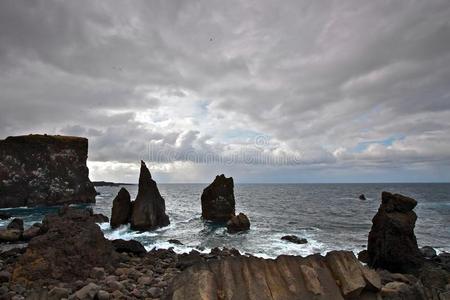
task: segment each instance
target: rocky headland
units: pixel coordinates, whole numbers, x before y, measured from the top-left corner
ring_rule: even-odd
[[[88,139],[79,137],[40,135],[28,135],[24,136],[9,137],[0,141],[0,208],[8,207],[62,205],[69,203],[90,203],[95,202],[96,191],[88,176],[89,171],[86,165],[88,150]]]

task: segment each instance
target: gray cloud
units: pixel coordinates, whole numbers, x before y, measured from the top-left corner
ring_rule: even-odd
[[[411,178],[422,180],[450,180],[450,89],[450,6],[447,0],[375,2],[345,1],[286,1],[281,4],[274,1],[112,1],[43,1],[7,0],[0,3],[0,136],[41,132],[80,135],[90,138],[90,159],[93,165],[92,176],[119,178],[131,164],[142,158],[152,160],[156,172],[166,180],[181,180],[180,174],[188,170],[195,180],[203,180],[221,166],[231,172],[233,164],[240,179],[267,181],[283,178],[287,181],[303,180],[309,175],[317,180],[341,181],[358,179],[357,173],[367,180],[399,180]],[[207,169],[203,162],[213,159],[217,167]],[[256,140],[261,136],[268,140],[262,149]],[[323,170],[337,170],[341,178]],[[217,164],[217,160],[227,161],[229,165]],[[150,158],[150,150],[160,154]]]

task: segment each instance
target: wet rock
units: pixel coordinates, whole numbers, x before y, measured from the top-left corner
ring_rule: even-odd
[[[291,235],[288,235],[284,236],[280,239],[287,241],[298,244],[305,244],[307,243],[307,239],[301,238],[297,237],[299,236]]]
[[[135,230],[151,230],[160,227],[170,225],[169,218],[165,212],[165,202],[160,194],[155,181],[153,180],[149,171],[144,162],[141,160],[141,167],[139,181],[138,194],[135,201],[133,203],[131,217],[131,228]]]
[[[182,242],[176,239],[169,239],[168,242],[172,244],[179,245],[184,245]]]
[[[95,202],[96,191],[88,176],[88,169],[86,164],[88,149],[88,140],[84,138],[64,136],[36,135],[9,137],[4,140],[0,140],[0,193],[0,207],[10,207],[52,205],[61,205],[67,203],[90,203]]]
[[[24,229],[24,224],[22,219],[18,218],[14,218],[9,224],[7,227],[7,229],[11,229],[23,231]]]
[[[22,235],[22,231],[21,230],[13,229],[0,229],[0,242],[16,242],[20,240]]]
[[[368,243],[369,265],[375,268],[383,268],[395,272],[407,272],[416,269],[422,265],[423,259],[418,247],[414,231],[415,224],[417,217],[413,209],[417,203],[414,199],[397,194],[393,194],[386,192],[382,192],[382,202],[377,213],[372,220],[373,225],[369,234]]]
[[[27,284],[34,282],[63,281],[68,282],[88,278],[91,274],[92,267],[102,267],[112,269],[117,261],[118,257],[110,241],[104,238],[103,234],[98,225],[93,222],[92,215],[92,211],[70,208],[61,212],[61,215],[48,215],[44,218],[42,227],[45,228],[45,233],[34,238],[30,241],[25,253],[19,259],[15,265],[12,278],[13,281]]]
[[[132,253],[137,255],[141,255],[146,253],[147,252],[143,245],[139,242],[135,240],[129,240],[117,239],[112,241],[112,244],[115,250],[120,253]]]
[[[22,235],[23,240],[28,241],[42,233],[42,224],[38,223],[35,223],[29,228],[24,231]]]
[[[360,194],[362,195],[359,195],[359,199],[362,200],[366,200],[366,198],[364,194]]]
[[[88,284],[79,290],[75,292],[75,295],[77,299],[81,300],[90,299],[94,299],[100,289],[101,288],[97,285],[93,283],[90,283]]]
[[[226,222],[235,215],[235,207],[234,186],[233,177],[227,178],[223,174],[216,177],[214,181],[207,187],[203,191],[201,198],[202,214],[202,218],[206,220],[222,222]]]
[[[431,259],[437,256],[436,250],[433,248],[429,246],[425,246],[421,248],[420,247],[420,251],[423,257]]]
[[[245,231],[250,229],[250,222],[248,218],[245,214],[241,213],[240,212],[237,216],[233,216],[227,223],[227,231],[230,233],[234,233],[242,231]]]
[[[132,207],[132,205],[129,192],[125,188],[121,188],[116,197],[114,198],[112,208],[110,225],[112,228],[116,228],[121,225],[127,224],[130,222]]]

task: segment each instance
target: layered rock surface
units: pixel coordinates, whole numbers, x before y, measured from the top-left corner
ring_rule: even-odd
[[[131,228],[135,230],[150,230],[159,227],[170,225],[169,217],[165,214],[165,201],[160,194],[156,183],[152,178],[150,173],[144,162],[142,160],[140,172],[138,193],[131,210]]]
[[[260,300],[269,299],[365,299],[376,299],[378,292],[381,288],[381,282],[377,273],[361,265],[352,252],[340,251],[329,252],[325,257],[318,255],[312,255],[305,258],[292,256],[280,256],[274,260],[266,260],[261,258],[240,256],[205,262],[196,264],[186,270],[174,279],[163,299],[256,299]]]
[[[47,205],[59,205],[69,203],[86,203],[95,202],[96,191],[88,176],[89,172],[86,163],[88,152],[88,139],[79,137],[38,135],[10,137],[0,141],[0,207],[13,207]]]
[[[368,251],[369,265],[376,268],[383,268],[393,272],[408,272],[421,266],[423,259],[419,250],[414,232],[415,223],[418,217],[413,210],[417,203],[414,199],[397,194],[392,194],[388,192],[382,192],[382,202],[377,213],[372,220],[373,225],[369,234],[368,243]]]
[[[235,215],[235,207],[234,186],[233,177],[227,178],[222,174],[222,175],[216,177],[214,181],[207,187],[203,191],[201,198],[202,214],[202,218],[206,220],[222,222],[226,222],[230,219]]]

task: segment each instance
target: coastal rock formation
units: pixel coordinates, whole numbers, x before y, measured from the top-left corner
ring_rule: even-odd
[[[307,239],[303,238],[299,238],[298,236],[294,235],[288,235],[281,237],[281,240],[283,240],[298,244],[306,244],[308,242]]]
[[[376,299],[378,292],[381,288],[381,282],[377,273],[361,265],[352,252],[340,251],[332,251],[325,257],[318,255],[312,255],[305,258],[292,256],[280,256],[274,260],[266,260],[261,258],[240,256],[236,257],[227,257],[222,259],[198,263],[187,269],[174,279],[162,299],[300,299]]]
[[[24,230],[24,224],[22,219],[18,218],[15,218],[8,224],[7,229],[16,229],[22,231]]]
[[[117,259],[117,255],[110,241],[106,240],[98,225],[94,223],[94,218],[91,210],[86,210],[70,208],[65,208],[56,215],[48,215],[44,218],[42,228],[45,233],[32,239],[29,243],[25,253],[21,256],[15,265],[12,274],[12,281],[18,283],[39,285],[40,280],[48,281],[52,280],[57,281],[64,281],[68,282],[89,277],[93,267],[103,267],[107,269],[112,269]]]
[[[366,198],[364,194],[360,194],[362,195],[359,195],[359,199],[362,200],[366,200]]]
[[[67,203],[88,203],[95,202],[96,191],[88,176],[88,169],[86,165],[88,150],[88,142],[86,138],[63,136],[33,135],[10,137],[0,141],[0,207],[13,207],[47,205],[59,205]]]
[[[214,181],[207,187],[203,191],[201,198],[202,214],[202,218],[206,220],[222,222],[226,222],[235,215],[235,208],[234,185],[232,177],[226,178],[223,174],[216,177]]]
[[[141,160],[141,165],[138,192],[136,199],[133,203],[131,218],[131,228],[135,230],[150,230],[159,227],[170,225],[169,217],[165,214],[165,202],[160,194],[155,181],[153,180],[149,171],[144,162]]]
[[[147,252],[143,245],[139,242],[135,240],[129,240],[117,239],[112,241],[112,244],[116,251],[120,253],[132,253],[138,255],[144,254]]]
[[[234,233],[242,231],[245,231],[250,229],[250,222],[248,218],[245,214],[241,213],[240,212],[237,216],[233,216],[227,223],[227,231],[230,233]]]
[[[407,272],[420,266],[423,260],[417,244],[416,238],[414,234],[414,229],[417,216],[413,210],[417,203],[414,199],[397,194],[392,194],[388,192],[382,192],[382,202],[377,213],[372,220],[373,225],[369,234],[368,245],[369,265],[375,268],[383,268],[393,272]]]
[[[111,227],[115,228],[121,225],[129,223],[131,217],[132,205],[129,192],[125,188],[121,188],[116,197],[114,198],[112,208],[110,223]]]

